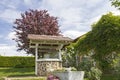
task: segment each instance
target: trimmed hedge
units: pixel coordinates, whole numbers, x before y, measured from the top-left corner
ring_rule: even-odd
[[[21,66],[21,68],[26,67],[34,67],[35,65],[35,57],[16,57],[18,56],[13,57],[1,56],[0,57],[0,67],[16,67],[20,68]]]

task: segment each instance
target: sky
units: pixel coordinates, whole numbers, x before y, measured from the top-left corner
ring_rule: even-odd
[[[58,17],[58,21],[60,26],[61,33],[65,36],[69,37],[73,39],[74,39],[86,33],[91,30],[91,25],[99,20],[101,16],[110,12],[112,12],[116,15],[118,15],[120,14],[119,10],[118,10],[112,6],[111,7],[111,2],[108,0],[0,0],[0,55],[5,56],[28,56],[24,51],[18,52],[17,51],[16,42],[11,39],[15,38],[15,33],[13,29],[15,19],[17,19],[21,18],[21,15],[19,14],[26,12],[24,11],[28,11],[30,9],[44,10],[48,10],[48,13],[52,16]]]

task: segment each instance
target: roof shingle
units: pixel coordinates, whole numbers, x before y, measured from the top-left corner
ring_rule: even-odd
[[[28,39],[35,40],[49,40],[62,41],[74,41],[70,38],[61,36],[57,36],[45,35],[38,35],[32,34],[28,34]]]

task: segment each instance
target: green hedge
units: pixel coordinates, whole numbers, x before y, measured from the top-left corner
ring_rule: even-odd
[[[0,67],[34,67],[35,65],[35,58],[33,57],[15,57],[17,56],[13,57],[0,56]]]

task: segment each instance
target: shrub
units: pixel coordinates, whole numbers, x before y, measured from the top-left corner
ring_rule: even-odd
[[[0,67],[22,67],[20,68],[25,67],[34,67],[35,65],[35,61],[34,57],[19,57],[13,56],[15,57],[10,57],[0,56]]]
[[[85,76],[86,80],[100,80],[101,76],[102,76],[102,72],[99,68],[98,64],[96,63],[94,59],[93,59],[89,56],[85,57],[83,57],[83,58],[77,69],[80,70],[86,71],[85,72]]]
[[[95,67],[92,67],[88,73],[88,79],[91,80],[100,80],[100,78],[102,74],[101,70]]]

